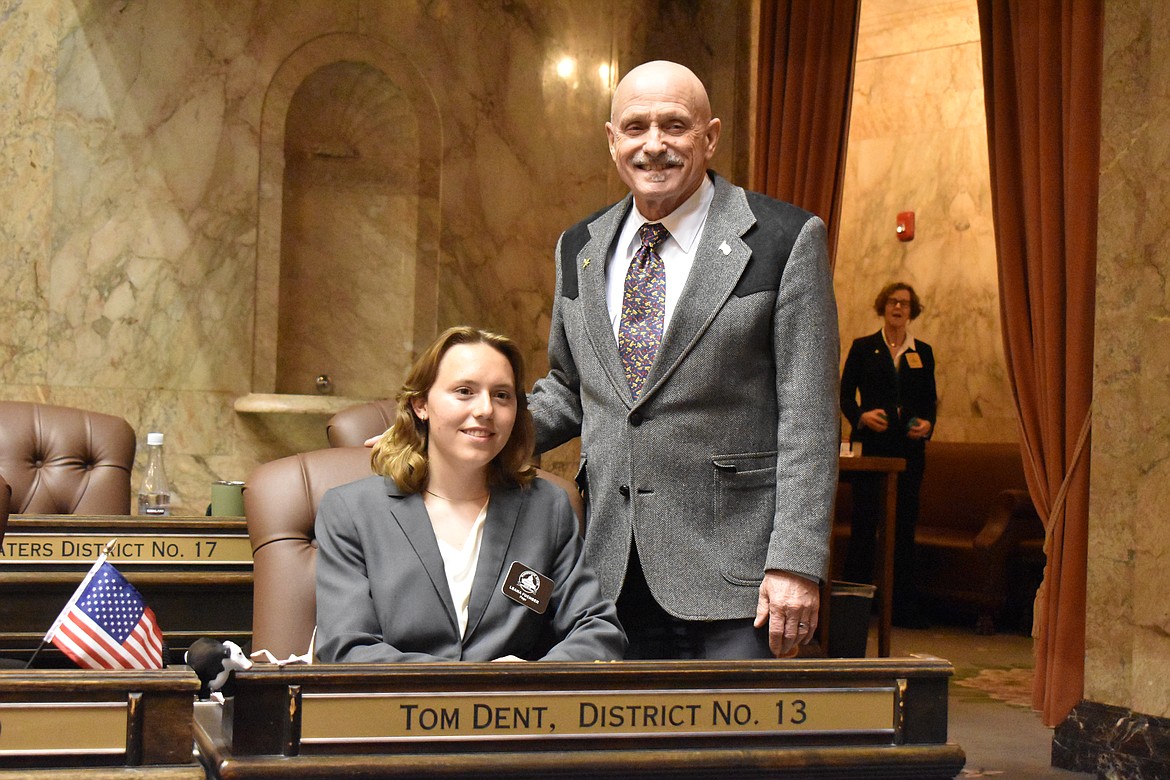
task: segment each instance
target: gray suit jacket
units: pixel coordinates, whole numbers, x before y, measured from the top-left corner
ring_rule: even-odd
[[[320,504],[317,519],[317,657],[322,661],[386,662],[403,661],[487,661],[511,654],[529,660],[620,660],[627,644],[612,602],[602,597],[593,571],[585,563],[577,523],[563,490],[538,478],[527,488],[497,488],[492,491],[469,605],[467,630],[461,639],[441,556],[421,494],[404,494],[392,480],[375,475],[328,491]],[[504,596],[500,588],[514,560],[554,580],[555,585],[548,608],[542,616]]]
[[[550,374],[536,383],[530,404],[537,426],[539,452],[580,435],[582,443],[580,482],[587,487],[586,551],[607,596],[616,599],[623,583],[632,538],[636,540],[647,580],[660,605],[679,618],[705,620],[752,617],[765,568],[785,570],[823,581],[826,573],[830,511],[837,478],[838,426],[838,326],[822,220],[795,207],[739,188],[711,173],[716,189],[692,269],[639,399],[631,398],[605,301],[605,268],[615,238],[631,205],[631,196],[565,232],[558,243],[557,283],[549,341]]]

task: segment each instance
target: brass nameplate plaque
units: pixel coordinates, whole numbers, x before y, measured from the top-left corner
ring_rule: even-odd
[[[896,693],[894,686],[855,688],[715,690],[659,690],[603,692],[407,693],[302,694],[301,743],[471,739],[507,739],[545,737],[686,736],[730,734],[750,735],[878,733],[894,734]]]
[[[81,533],[33,533],[11,532],[0,543],[0,562],[14,564],[93,563],[109,539],[117,539],[107,559],[112,563],[251,565],[252,561],[250,541],[246,535],[202,534],[103,534]]]
[[[127,704],[123,702],[63,702],[59,703],[0,703],[0,755],[124,753],[126,748],[127,730]]]

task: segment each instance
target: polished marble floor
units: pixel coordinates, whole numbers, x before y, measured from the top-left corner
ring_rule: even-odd
[[[955,669],[949,695],[949,739],[964,748],[968,760],[959,778],[993,777],[1008,780],[1030,780],[1034,778],[1062,778],[1076,780],[1095,776],[1053,768],[1050,762],[1052,730],[1044,726],[1039,717],[1028,705],[1033,662],[1031,637],[1019,634],[1003,633],[982,637],[964,625],[947,625],[918,630],[894,628],[891,641],[892,655],[929,654],[950,660]],[[870,628],[868,656],[876,656],[876,628]]]

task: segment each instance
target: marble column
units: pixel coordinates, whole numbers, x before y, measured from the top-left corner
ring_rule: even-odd
[[[1170,7],[1155,0],[1118,0],[1105,4],[1097,294],[1084,700],[1056,730],[1053,753],[1056,766],[1095,772],[1103,777],[1158,778],[1170,776],[1170,693],[1165,670],[1170,667],[1170,566],[1170,523],[1165,512],[1170,503],[1170,319],[1170,115]]]

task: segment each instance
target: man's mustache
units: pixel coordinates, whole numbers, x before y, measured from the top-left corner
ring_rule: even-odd
[[[685,159],[673,151],[667,150],[657,155],[652,155],[642,151],[637,152],[631,159],[631,164],[637,166],[660,165],[665,165],[671,167],[683,167],[685,164]]]

